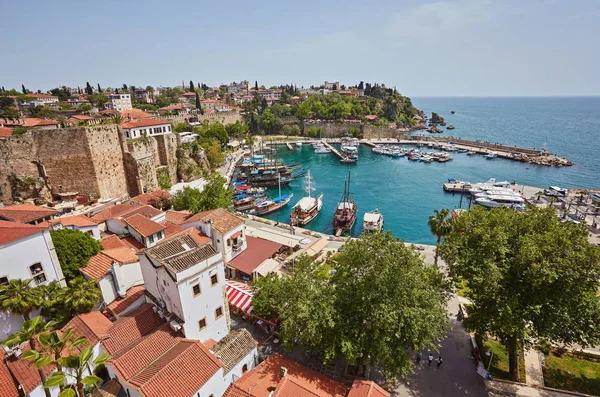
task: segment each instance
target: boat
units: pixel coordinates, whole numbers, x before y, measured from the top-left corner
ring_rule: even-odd
[[[331,149],[322,144],[314,146],[315,150],[314,152],[317,154],[322,154],[331,153]]]
[[[340,163],[343,164],[351,164],[356,163],[357,160],[349,157],[343,157],[340,159]]]
[[[525,201],[522,197],[510,195],[502,194],[491,194],[486,197],[475,198],[475,203],[484,207],[489,208],[507,207],[520,206],[524,205]]]
[[[299,140],[298,139],[295,143],[295,144],[297,147],[301,147],[302,146],[302,142]]]
[[[490,152],[483,156],[487,159],[493,159],[497,157],[497,153],[495,152]]]
[[[279,183],[279,196],[270,200],[262,200],[256,203],[256,213],[259,215],[267,215],[272,213],[278,211],[287,205],[292,198],[294,194],[286,195],[288,194],[282,195],[281,192],[281,183]],[[281,179],[281,177],[278,178]]]
[[[351,197],[350,188],[350,171],[348,172],[348,178],[344,183],[344,191],[341,199],[336,208],[333,221],[333,227],[335,236],[339,236],[351,229],[355,222],[358,209],[357,205]]]
[[[478,154],[474,151],[467,151],[467,155],[470,156]]]
[[[472,187],[471,183],[458,180],[454,178],[449,178],[447,183],[443,183],[443,190],[447,192],[468,192]]]
[[[381,231],[383,227],[384,221],[383,215],[376,208],[374,211],[368,212],[364,214],[363,221],[363,232],[372,232]]]
[[[429,163],[433,162],[434,158],[432,156],[426,155],[424,155],[419,158],[419,161],[427,163]]]
[[[316,199],[310,195],[315,188],[312,182],[310,171],[308,171],[306,177],[306,181],[304,186],[304,190],[307,194],[307,196],[300,199],[294,206],[292,213],[290,215],[290,225],[295,226],[304,226],[316,217],[319,213],[322,207],[322,202],[323,194],[320,194]]]
[[[451,114],[455,114],[456,112],[453,110],[451,110]]]

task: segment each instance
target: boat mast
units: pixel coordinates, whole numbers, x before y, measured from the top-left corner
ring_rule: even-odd
[[[281,197],[281,185],[280,174],[278,171],[278,181],[279,193],[279,197]]]
[[[307,174],[308,192],[307,191],[309,199],[311,196],[311,181],[310,170],[308,170]]]

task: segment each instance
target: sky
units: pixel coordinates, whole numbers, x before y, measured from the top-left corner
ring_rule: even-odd
[[[98,2],[75,0],[1,0],[0,8],[0,87],[20,89],[22,83],[29,89],[44,91],[57,86],[85,86],[86,81],[106,87],[119,87],[125,84],[139,86],[172,86],[191,81],[214,85],[246,79],[267,86],[293,83],[299,86],[321,85],[325,80],[353,86],[360,81],[384,83],[409,96],[507,96],[600,95],[600,0],[444,0],[440,1],[396,0],[292,1],[110,0]]]

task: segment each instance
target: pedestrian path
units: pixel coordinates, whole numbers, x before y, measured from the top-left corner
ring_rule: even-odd
[[[543,387],[544,385],[543,373],[539,356],[539,352],[534,349],[528,349],[525,353],[526,380],[527,385],[534,387]]]

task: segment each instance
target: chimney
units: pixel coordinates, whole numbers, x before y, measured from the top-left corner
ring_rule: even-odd
[[[287,368],[282,366],[281,368],[280,366],[280,377],[283,378],[287,375],[288,371],[288,369]]]
[[[211,238],[213,237],[212,228],[212,219],[208,219],[206,223],[206,235]]]

